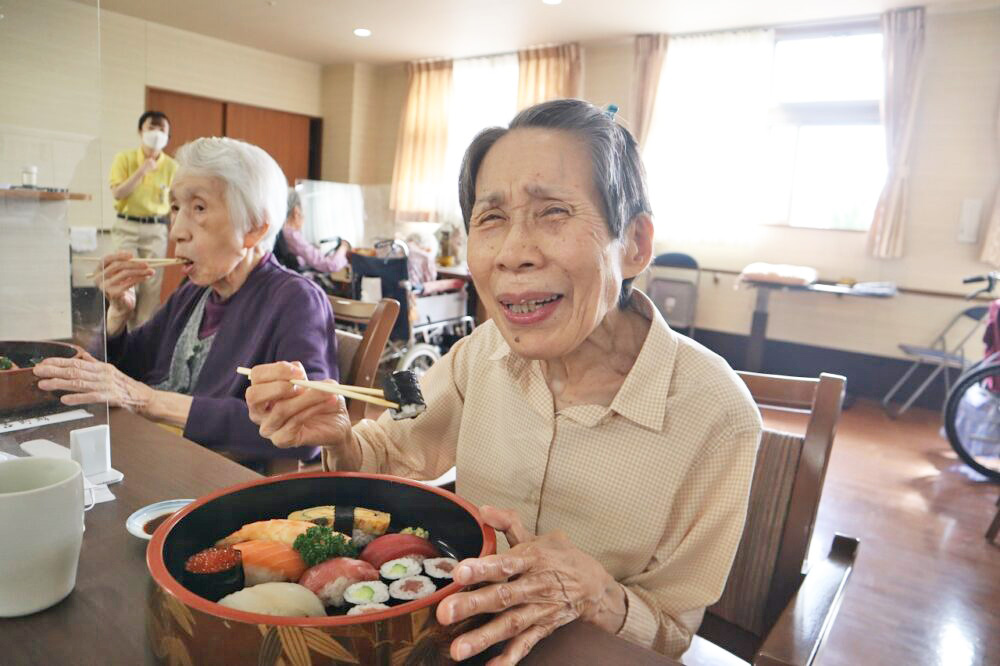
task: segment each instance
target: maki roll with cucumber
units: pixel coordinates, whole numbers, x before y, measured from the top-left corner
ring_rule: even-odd
[[[345,589],[343,595],[344,601],[355,605],[376,604],[381,604],[387,601],[390,596],[388,587],[381,581],[374,580],[370,581],[359,582],[349,586]]]

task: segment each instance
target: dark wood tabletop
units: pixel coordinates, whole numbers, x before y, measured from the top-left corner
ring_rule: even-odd
[[[146,543],[125,531],[125,521],[134,510],[161,500],[198,497],[216,489],[259,478],[259,474],[127,411],[111,409],[112,466],[124,474],[124,480],[110,487],[117,499],[99,504],[86,513],[86,524],[75,589],[65,600],[46,610],[23,618],[0,619],[1,664],[156,664],[145,633],[145,608],[151,582],[145,563]],[[580,623],[571,623],[538,645],[522,664],[604,664],[615,663],[669,665],[678,663]],[[84,419],[0,435],[0,451],[21,456],[20,442],[45,438],[68,447],[70,430],[95,424]]]

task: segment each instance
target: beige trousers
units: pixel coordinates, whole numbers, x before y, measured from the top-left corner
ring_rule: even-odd
[[[168,225],[159,223],[142,223],[116,218],[112,231],[112,240],[116,251],[129,251],[139,258],[164,257],[167,247]],[[159,306],[162,280],[162,270],[156,270],[154,277],[136,286],[137,298],[136,308],[127,324],[130,331],[149,319]]]

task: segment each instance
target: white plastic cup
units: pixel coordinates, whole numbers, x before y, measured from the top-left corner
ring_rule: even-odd
[[[37,178],[38,170],[37,166],[29,166],[22,167],[22,186],[29,187],[33,187],[37,186]]]
[[[69,595],[75,584],[84,528],[84,498],[82,469],[78,463],[70,459],[31,457],[0,462],[0,617],[14,617],[26,615],[51,607]]]

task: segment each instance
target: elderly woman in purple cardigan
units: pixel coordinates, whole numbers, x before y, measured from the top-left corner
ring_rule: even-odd
[[[135,286],[153,275],[151,266],[125,252],[108,255],[96,281],[107,297],[107,364],[88,356],[82,359],[49,358],[34,367],[41,389],[68,391],[60,400],[67,405],[103,402],[128,408],[156,421],[183,428],[185,437],[254,465],[278,457],[312,458],[316,451],[282,451],[261,437],[249,417],[243,394],[250,383],[235,368],[283,360],[300,362],[310,379],[338,378],[334,318],[328,299],[316,284],[280,266],[270,252],[285,217],[286,179],[274,159],[257,146],[227,138],[201,138],[182,147],[175,156],[180,166],[170,190],[172,221],[170,235],[187,280],[144,326],[127,332],[126,323],[136,303]]]

